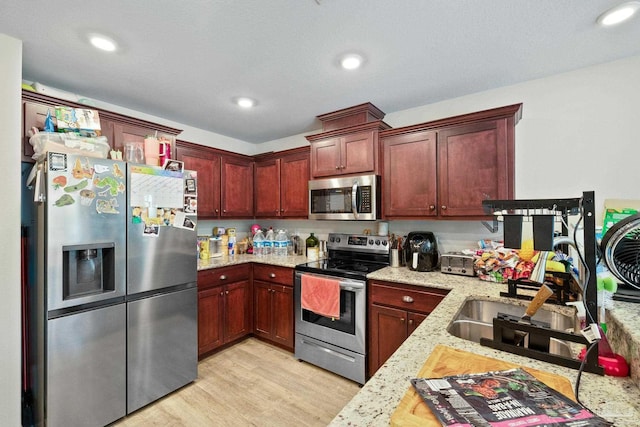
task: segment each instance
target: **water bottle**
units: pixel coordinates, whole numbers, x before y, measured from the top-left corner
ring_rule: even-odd
[[[275,236],[274,238],[274,233],[272,227],[269,227],[269,229],[266,234],[264,242],[263,251],[263,255],[267,256],[272,255],[273,255],[273,247]]]
[[[264,255],[264,242],[265,238],[263,232],[262,234],[262,230],[258,229],[253,237],[253,251],[254,255],[261,257]]]
[[[280,229],[277,233],[275,238],[274,245],[275,255],[282,257],[288,256],[287,255],[288,238],[284,230]]]

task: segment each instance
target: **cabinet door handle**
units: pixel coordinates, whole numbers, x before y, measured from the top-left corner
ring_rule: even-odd
[[[442,210],[446,210],[447,208],[447,206],[446,205],[442,205],[441,208]]]
[[[403,324],[405,322],[405,318],[400,318],[400,320]]]
[[[226,292],[227,296],[229,293],[228,289]]]
[[[280,208],[280,212],[284,212],[284,211],[283,207],[281,210]]]
[[[225,209],[224,208],[223,213],[226,213],[228,211]]]
[[[429,205],[429,210],[433,211],[436,208],[435,205]]]
[[[269,276],[271,278],[275,278],[276,276],[276,274],[274,273],[270,273]]]
[[[413,319],[410,319],[408,323],[411,325],[413,325],[414,322]]]
[[[222,275],[218,278],[221,280],[226,280],[227,278],[227,276],[226,275]]]
[[[224,294],[224,292],[221,291],[220,294],[222,297]]]
[[[402,301],[408,303],[413,303],[414,301],[414,299],[410,296],[406,295],[402,297]]]
[[[215,213],[218,213],[220,211],[217,209],[215,209]]]
[[[338,170],[340,169],[340,166],[335,166],[335,169]]]
[[[342,166],[341,164],[340,169],[345,169],[346,168],[343,164]]]

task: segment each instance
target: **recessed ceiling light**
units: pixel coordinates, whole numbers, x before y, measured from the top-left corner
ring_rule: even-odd
[[[342,57],[340,63],[343,68],[347,70],[353,70],[358,68],[362,65],[363,59],[360,55],[354,54],[349,54]]]
[[[96,34],[89,35],[89,39],[92,45],[97,48],[105,51],[112,52],[117,49],[117,45],[115,41],[105,36]]]
[[[608,10],[599,16],[597,20],[598,23],[603,26],[612,26],[623,22],[631,18],[640,8],[640,2],[636,1],[631,1],[619,5]]]
[[[255,105],[255,101],[253,99],[245,97],[240,97],[235,100],[237,105],[243,108],[251,108]]]

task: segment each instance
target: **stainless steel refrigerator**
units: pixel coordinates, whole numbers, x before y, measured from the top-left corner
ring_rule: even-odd
[[[195,223],[192,216],[196,213],[193,201],[196,195],[195,172],[173,172],[141,165],[128,165],[127,234],[127,414],[132,412],[192,381],[197,377],[197,268]]]
[[[32,377],[36,425],[59,426],[104,426],[194,380],[197,375],[197,312],[195,212],[189,212],[189,199],[196,197],[196,173],[173,172],[147,166],[61,153],[48,152],[46,159],[38,164],[33,196],[37,204],[37,282],[31,335]]]

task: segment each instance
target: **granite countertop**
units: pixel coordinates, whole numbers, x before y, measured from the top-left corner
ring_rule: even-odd
[[[220,257],[210,258],[207,260],[198,259],[198,271],[215,268],[252,262],[294,268],[297,264],[302,264],[307,262],[306,256],[287,256],[283,257],[271,255],[259,257],[251,254],[243,254],[241,255],[235,255],[231,257],[226,255]]]
[[[467,299],[506,300],[498,294],[506,289],[506,285],[484,282],[478,279],[432,272],[428,273],[411,271],[406,268],[388,268],[370,274],[367,278],[450,290],[450,292],[427,318],[331,422],[330,426],[387,426],[395,409],[410,386],[409,380],[418,373],[437,344],[441,344],[479,354],[554,373],[568,378],[575,387],[576,370],[497,350],[451,335],[446,330],[449,323]],[[584,405],[619,426],[637,426],[640,418],[640,373],[638,369],[640,354],[640,321],[637,316],[638,305],[616,301],[614,310],[609,315],[611,342],[614,350],[620,352],[617,342],[624,342],[636,357],[631,363],[633,377],[620,378],[583,373],[580,385],[579,396]],[[544,307],[556,310],[565,310],[565,308],[548,304]],[[510,299],[517,304],[526,305],[526,301]]]
[[[506,285],[481,281],[476,278],[443,274],[439,272],[415,272],[408,269],[388,267],[367,275],[372,279],[450,290],[448,294],[430,315],[362,388],[334,419],[329,426],[388,426],[392,415],[400,401],[410,386],[409,380],[419,372],[435,346],[440,344],[550,372],[567,377],[575,387],[577,370],[571,369],[498,350],[456,337],[447,332],[447,326],[467,299],[508,300],[498,294],[506,290]],[[608,315],[609,331],[607,335],[614,351],[624,355],[631,364],[631,377],[622,378],[583,373],[580,385],[579,396],[584,405],[599,415],[613,422],[620,427],[637,426],[640,418],[640,323],[637,304],[615,301],[615,307]],[[234,255],[198,261],[198,270],[252,262],[291,267],[307,262],[304,256],[279,257],[275,256],[258,257],[251,255]],[[546,309],[571,313],[573,309],[547,304]],[[515,304],[525,306],[528,301],[508,299]]]

